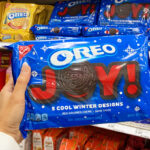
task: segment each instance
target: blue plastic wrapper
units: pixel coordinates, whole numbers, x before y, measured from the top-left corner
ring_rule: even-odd
[[[46,35],[61,36],[80,36],[81,34],[82,27],[80,26],[64,26],[48,25],[34,25],[30,30],[34,33],[32,34],[39,35]]]
[[[148,25],[146,24],[150,22],[150,17],[149,13],[150,9],[150,1],[148,0],[101,0],[101,7],[100,11],[99,20],[98,24],[101,25],[116,25],[114,24],[121,25],[137,25]]]
[[[35,40],[38,41],[46,40],[53,41],[59,40],[70,39],[76,39],[76,37],[70,37],[56,36],[42,35],[35,35]]]
[[[149,109],[150,103],[149,97],[150,93],[150,77],[148,63],[148,38],[143,35],[130,35],[126,36],[116,36],[88,38],[75,39],[60,41],[37,41],[19,42],[10,46],[13,50],[12,63],[12,70],[15,84],[20,72],[21,68],[24,62],[27,62],[31,67],[32,75],[25,94],[26,98],[26,105],[25,114],[20,128],[25,137],[24,130],[28,130],[48,128],[78,126],[105,123],[111,123],[125,121],[134,121],[143,120],[150,117],[150,113]]]
[[[51,16],[51,18],[49,22],[50,26],[52,24],[71,25],[92,25],[97,23],[97,19],[99,12],[100,3],[99,0],[74,0],[70,1],[58,2],[55,4],[55,7]]]
[[[150,124],[150,119],[146,119],[146,120],[139,121],[136,123],[148,124]]]
[[[82,35],[86,37],[99,36],[115,35],[129,35],[140,34],[144,34],[144,32],[143,28],[137,27],[124,27],[124,26],[122,27],[118,26],[120,27],[116,26],[86,26],[82,28]]]

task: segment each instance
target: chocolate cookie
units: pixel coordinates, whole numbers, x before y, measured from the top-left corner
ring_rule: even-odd
[[[76,15],[80,14],[82,8],[81,5],[77,5],[68,9],[68,14],[71,16],[78,16]]]
[[[63,70],[59,70],[57,73],[58,88],[59,86],[61,90],[62,88],[62,94],[63,92],[64,96],[71,100],[76,101],[84,101],[91,97],[93,92],[94,92],[96,85],[96,76],[95,78],[96,73],[92,65],[88,62],[84,62],[80,63],[75,63],[73,64],[69,67]]]
[[[109,31],[109,34],[112,35],[116,35],[117,33],[117,29],[113,28],[112,27]]]
[[[54,33],[58,33],[57,34],[60,32],[60,28],[59,27],[55,27],[54,29]]]
[[[124,3],[122,4],[121,4],[117,6],[116,7],[116,14],[120,19],[124,19],[128,17],[129,17],[130,13],[131,13],[132,9],[131,3]]]

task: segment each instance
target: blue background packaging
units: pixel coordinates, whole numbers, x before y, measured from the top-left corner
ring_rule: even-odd
[[[100,13],[99,18],[98,24],[101,25],[116,25],[114,24],[121,25],[130,25],[130,28],[132,24],[134,26],[141,25],[143,26],[148,25],[146,24],[150,22],[149,14],[150,2],[149,0],[102,0],[101,3]]]
[[[150,118],[150,113],[149,109],[150,103],[149,99],[150,89],[150,76],[148,64],[148,40],[146,36],[142,35],[130,35],[126,36],[115,36],[91,38],[76,39],[60,41],[39,41],[19,42],[12,45],[13,51],[12,68],[14,80],[16,82],[22,66],[25,61],[31,66],[32,74],[31,79],[28,85],[26,93],[26,105],[25,114],[20,128],[24,136],[26,136],[24,130],[40,129],[54,127],[65,127],[106,123],[111,123],[125,121],[135,121]],[[65,82],[58,77],[58,72],[65,73],[67,69],[74,65],[81,65],[82,63],[88,61],[91,65],[90,69],[96,69],[96,71],[94,80],[96,81],[95,89],[87,99],[81,100],[80,99],[74,100],[70,99],[61,91],[65,90],[58,87],[61,85],[56,83]],[[120,72],[115,81],[115,86],[113,90],[115,95],[106,97],[102,94],[112,91],[107,86],[113,79],[117,70],[113,72],[113,68],[119,69]],[[57,97],[55,99],[48,101],[44,100],[48,95],[53,93],[57,93]],[[138,92],[137,94],[127,92],[128,86],[134,87]],[[41,88],[41,92],[36,92],[34,96],[32,94],[33,93],[32,88],[36,91],[35,87]],[[106,85],[108,91],[106,92],[101,81],[104,81],[107,80]],[[74,74],[72,78],[76,79],[81,77]],[[47,90],[47,86],[52,86],[52,89]],[[33,96],[41,97],[41,101]],[[98,68],[103,70],[98,73],[97,70]],[[50,75],[46,77],[46,71]],[[104,76],[98,75],[103,72]],[[50,85],[52,79],[56,81],[51,83]],[[75,80],[75,85],[78,80]],[[129,70],[126,68],[131,67]],[[43,95],[47,92],[47,95]]]
[[[52,24],[74,25],[92,25],[97,23],[97,19],[99,10],[100,4],[99,0],[74,0],[70,1],[58,2],[55,4],[55,7],[51,16],[51,18],[49,22],[50,26]]]
[[[139,34],[143,34],[144,32],[143,28],[137,27],[127,27],[121,26],[123,27],[117,26],[86,26],[82,28],[82,35],[86,37],[99,36],[114,35],[128,35]]]
[[[74,39],[78,37],[71,37],[57,36],[43,35],[35,35],[35,40],[38,41],[42,40],[46,40],[50,41],[48,40],[53,41],[57,40],[70,39]]]
[[[46,35],[61,36],[79,36],[81,35],[81,31],[82,27],[80,26],[66,26],[50,25],[33,25],[35,26],[31,27],[31,32],[32,30],[33,34],[38,35]]]

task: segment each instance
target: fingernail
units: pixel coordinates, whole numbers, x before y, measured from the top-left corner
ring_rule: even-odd
[[[30,67],[26,62],[24,63],[23,64],[21,71],[23,73],[29,73],[30,71]]]

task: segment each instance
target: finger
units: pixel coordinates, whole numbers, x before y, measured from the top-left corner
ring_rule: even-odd
[[[24,63],[22,68],[21,71],[21,72],[17,80],[16,85],[15,85],[13,94],[16,95],[16,96],[22,98],[19,96],[24,96],[28,82],[29,82],[31,74],[31,69],[27,63]]]
[[[12,93],[14,88],[14,84],[12,76],[3,88],[1,92],[8,93]]]

